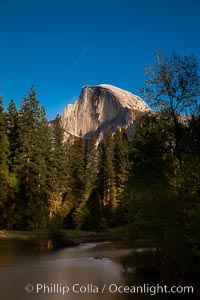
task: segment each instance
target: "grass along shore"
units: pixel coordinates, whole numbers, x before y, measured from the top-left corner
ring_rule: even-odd
[[[74,230],[61,230],[63,231],[57,234],[53,240],[54,247],[53,248],[67,246],[74,246],[78,245],[82,243],[93,242],[116,241],[120,240],[124,240],[126,230],[123,226],[119,228],[110,229],[105,232],[93,232]],[[27,231],[5,230],[0,230],[0,240],[10,240],[27,241],[47,243],[51,238],[49,238],[49,233],[46,231],[37,232],[33,231]]]

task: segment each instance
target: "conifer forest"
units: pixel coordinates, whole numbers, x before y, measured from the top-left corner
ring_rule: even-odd
[[[142,91],[143,98],[153,110],[148,113],[137,112],[134,132],[129,136],[124,128],[119,128],[114,132],[108,131],[100,142],[94,135],[91,139],[86,139],[82,136],[72,138],[65,142],[61,116],[57,115],[54,121],[50,122],[46,116],[45,108],[41,106],[33,86],[22,100],[19,108],[16,107],[15,100],[11,100],[8,107],[4,108],[3,98],[0,99],[0,230],[29,230],[37,232],[46,231],[56,234],[61,231],[71,229],[98,232],[106,232],[109,228],[124,227],[126,238],[130,241],[141,239],[151,240],[156,249],[152,262],[153,267],[160,272],[164,272],[176,276],[198,276],[200,269],[200,108],[199,104],[200,88],[199,66],[196,58],[192,55],[183,57],[174,52],[169,58],[161,53],[155,53],[155,63],[145,68],[146,86]]]

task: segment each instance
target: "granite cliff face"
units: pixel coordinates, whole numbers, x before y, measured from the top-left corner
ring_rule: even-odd
[[[102,85],[92,86],[84,86],[79,97],[74,104],[69,104],[65,109],[62,119],[63,126],[65,130],[66,140],[71,135],[78,136],[82,131],[82,135],[86,138],[89,138],[93,133],[98,137],[100,137],[110,129],[114,130],[118,127],[130,128],[134,123],[134,116],[136,111],[149,111],[150,109],[142,99],[135,95],[127,91],[111,85],[103,84]]]

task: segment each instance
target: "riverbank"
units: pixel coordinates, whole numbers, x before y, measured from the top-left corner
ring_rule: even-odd
[[[18,231],[4,230],[0,230],[0,240],[35,240],[36,237],[35,232],[29,231]]]
[[[124,235],[125,229],[123,228],[116,228],[114,229],[110,229],[105,232],[92,232],[72,230],[64,230],[55,235],[53,239],[51,248],[61,247],[74,246],[78,245],[82,243],[96,242],[115,241],[119,241],[124,240],[125,234]],[[0,230],[0,240],[14,240],[12,241],[19,240],[28,241],[43,244],[49,244],[49,240],[50,240],[48,232],[43,231],[39,232],[29,231],[20,231]]]

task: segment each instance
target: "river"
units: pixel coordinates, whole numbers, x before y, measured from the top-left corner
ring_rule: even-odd
[[[153,296],[155,290],[151,287],[151,293],[148,291],[153,283],[150,276],[142,278],[134,273],[134,269],[126,269],[123,262],[130,255],[132,251],[141,251],[141,249],[128,249],[122,246],[118,243],[91,243],[85,244],[75,247],[70,247],[54,251],[45,252],[37,251],[32,245],[27,242],[17,241],[0,241],[0,299],[5,300],[31,300],[35,299],[48,300],[62,300],[66,299],[71,300],[75,299],[86,300],[95,300],[99,299],[110,300],[123,300],[130,299],[141,300],[153,298],[160,299],[168,299],[169,295],[158,294]],[[146,293],[134,293],[134,287],[139,285],[143,287],[145,284]],[[187,295],[181,294],[181,298],[177,295],[172,298],[189,299]]]

